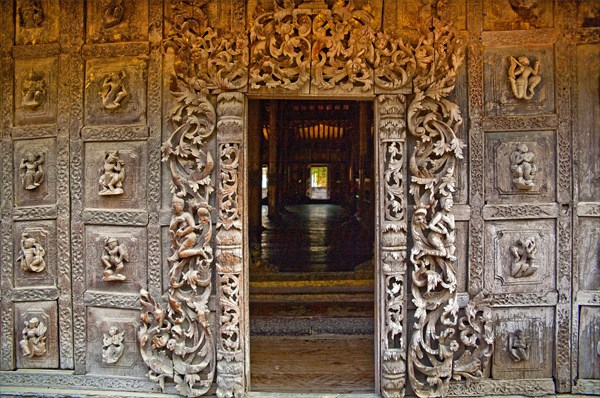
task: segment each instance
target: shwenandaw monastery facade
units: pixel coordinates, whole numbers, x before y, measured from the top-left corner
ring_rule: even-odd
[[[1,0],[0,5],[0,396],[202,397],[478,397],[487,396],[600,395],[600,0]]]

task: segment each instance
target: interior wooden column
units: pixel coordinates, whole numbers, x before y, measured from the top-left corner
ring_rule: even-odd
[[[258,246],[259,249],[261,247],[255,243],[260,243],[261,213],[262,185],[262,176],[261,153],[260,154],[262,129],[261,123],[260,104],[258,101],[248,101],[248,127],[247,150],[248,168],[247,172],[248,208],[248,220],[249,234],[251,241],[250,243],[252,247]]]
[[[278,132],[279,128],[279,102],[276,100],[270,100],[269,125],[269,152],[268,175],[268,215],[271,217],[277,213],[278,209],[278,177],[279,173],[278,166],[278,142],[279,136]]]

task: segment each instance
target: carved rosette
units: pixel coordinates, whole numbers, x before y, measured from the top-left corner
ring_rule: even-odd
[[[380,162],[381,188],[384,196],[380,222],[382,226],[380,238],[380,255],[382,267],[383,284],[381,291],[385,298],[384,311],[382,315],[383,335],[381,366],[382,370],[381,381],[381,391],[384,398],[403,397],[405,393],[406,367],[406,348],[404,331],[405,325],[405,297],[407,221],[406,214],[406,188],[405,175],[406,149],[405,97],[401,95],[380,95],[377,102],[379,118],[379,138],[380,156],[384,161]]]
[[[462,120],[458,106],[446,98],[454,88],[458,68],[463,58],[460,41],[446,23],[434,17],[429,20],[433,29],[422,29],[422,38],[415,49],[417,69],[414,81],[414,97],[408,107],[407,118],[409,132],[417,140],[409,161],[411,180],[410,192],[413,196],[415,204],[411,225],[413,244],[410,259],[414,267],[412,274],[412,287],[413,301],[416,306],[415,319],[408,351],[408,374],[413,389],[419,397],[435,397],[448,395],[450,380],[476,381],[484,377],[492,350],[491,311],[482,294],[474,298],[460,315],[457,299],[456,248],[456,226],[452,208],[456,181],[454,175],[456,159],[461,159],[464,145],[456,135]]]
[[[217,99],[217,140],[219,167],[219,179],[217,197],[218,216],[216,242],[216,267],[219,284],[218,290],[219,300],[219,327],[217,351],[218,366],[217,383],[217,397],[222,398],[235,398],[244,396],[244,364],[243,339],[241,327],[242,282],[241,275],[243,270],[242,223],[239,202],[239,182],[242,171],[241,146],[243,135],[244,95],[240,93],[221,93]]]
[[[210,101],[202,94],[195,91],[180,80],[174,79],[171,87],[172,93],[177,99],[177,104],[170,114],[174,131],[162,147],[163,161],[168,162],[172,180],[171,185],[173,213],[169,229],[171,240],[171,249],[169,277],[170,283],[166,299],[159,303],[145,290],[141,290],[141,324],[138,334],[142,358],[150,369],[149,379],[159,382],[162,389],[166,379],[173,379],[179,392],[187,397],[197,397],[207,393],[213,382],[216,369],[215,341],[210,323],[210,313],[208,303],[211,290],[213,254],[211,245],[212,229],[209,214],[210,209],[209,200],[214,188],[210,179],[214,164],[206,142],[214,132],[216,123],[216,113]]]
[[[275,12],[260,12],[250,30],[251,48],[250,85],[252,89],[257,89],[263,86],[270,88],[280,87],[289,90],[298,90],[304,87],[310,78],[310,63],[312,22],[309,10],[296,9],[293,3],[286,3],[283,8],[274,2]]]

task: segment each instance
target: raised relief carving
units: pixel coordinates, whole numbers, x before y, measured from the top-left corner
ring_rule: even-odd
[[[28,358],[32,358],[36,356],[43,356],[47,353],[46,344],[46,332],[48,327],[36,317],[32,317],[29,321],[25,320],[25,327],[22,332],[22,340],[19,342],[22,354]]]
[[[43,152],[34,155],[30,152],[27,152],[20,163],[22,186],[25,190],[33,190],[41,185],[45,178],[45,174],[42,167],[45,161],[45,153]]]
[[[128,261],[128,254],[127,247],[123,244],[119,244],[117,239],[111,237],[107,238],[104,250],[104,253],[101,258],[101,261],[104,266],[103,281],[122,281],[126,279],[126,276],[120,273],[124,267],[124,263]]]
[[[534,89],[541,81],[541,77],[539,73],[539,67],[540,61],[536,60],[533,67],[531,67],[529,59],[525,56],[521,56],[517,59],[512,56],[509,57],[510,63],[508,74],[509,80],[513,94],[518,99],[530,100],[535,94]]]
[[[114,110],[121,108],[123,100],[128,96],[128,92],[125,86],[125,82],[126,74],[124,70],[122,70],[117,73],[109,73],[105,75],[101,84],[101,90],[100,95],[104,109],[109,110]]]
[[[47,267],[44,259],[45,251],[43,247],[35,238],[30,236],[27,232],[22,233],[21,246],[21,254],[16,260],[20,262],[22,269],[26,272],[31,272],[40,273]]]
[[[122,355],[124,351],[124,332],[119,332],[117,326],[111,326],[108,331],[108,333],[104,333],[103,338],[103,343],[102,362],[105,364],[114,364],[118,362]]]
[[[105,29],[109,29],[119,24],[123,21],[124,13],[124,9],[123,0],[104,0],[103,8],[102,13],[102,27]]]
[[[535,187],[535,183],[534,178],[537,171],[537,168],[534,162],[535,154],[529,150],[526,144],[517,144],[515,150],[510,154],[511,170],[514,184],[517,189],[525,190],[529,190]]]
[[[33,69],[23,78],[22,87],[22,94],[21,105],[25,108],[32,110],[34,110],[38,107],[45,101],[47,92],[46,83],[44,79],[44,75],[40,72],[34,72]]]
[[[102,196],[109,195],[119,195],[123,193],[123,182],[125,175],[124,161],[120,158],[119,151],[111,151],[105,153],[104,162],[103,166],[100,169],[101,176],[99,179],[99,183],[101,188],[98,194]]]
[[[511,359],[515,362],[527,361],[529,358],[529,342],[527,337],[523,335],[523,331],[517,330],[513,333],[509,333],[508,340],[508,353]]]
[[[510,250],[513,257],[511,268],[511,275],[515,278],[521,278],[533,275],[538,269],[538,264],[535,263],[535,256],[537,252],[536,244],[534,239],[529,238],[522,241],[523,240],[518,240],[515,245],[511,246]]]
[[[42,4],[41,0],[24,0],[21,4],[18,11],[20,27],[21,26],[26,29],[31,28],[35,28],[39,27],[42,23],[44,19]]]

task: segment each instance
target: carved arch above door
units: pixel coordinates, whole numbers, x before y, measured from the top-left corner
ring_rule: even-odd
[[[245,393],[245,296],[243,202],[244,140],[247,93],[257,96],[268,93],[297,95],[376,98],[376,122],[378,153],[378,223],[376,279],[378,307],[377,352],[379,388],[383,397],[403,397],[407,375],[417,396],[443,396],[448,394],[450,379],[476,381],[484,376],[492,350],[491,317],[482,294],[466,306],[464,315],[460,315],[456,292],[455,226],[452,211],[455,160],[462,158],[463,144],[455,133],[462,122],[458,106],[449,100],[463,56],[461,43],[448,22],[439,19],[437,5],[424,2],[418,40],[413,42],[379,30],[369,7],[358,9],[352,0],[337,0],[330,8],[324,1],[276,2],[270,11],[257,9],[252,26],[223,33],[210,25],[205,6],[211,1],[170,1],[172,33],[164,42],[165,49],[174,53],[174,73],[170,88],[177,104],[170,113],[172,136],[162,145],[163,160],[168,163],[172,179],[173,213],[169,228],[171,246],[168,299],[162,302],[145,291],[141,291],[142,315],[138,337],[142,355],[150,370],[149,377],[164,386],[165,379],[173,379],[180,394],[192,397],[208,394],[216,375],[217,397],[242,397]],[[407,259],[412,262],[412,293],[416,308],[414,325],[408,331],[406,319]],[[407,248],[409,191],[416,205],[411,223],[413,246],[409,254]],[[216,275],[217,307],[215,314],[208,310],[213,271]],[[216,189],[217,224],[214,240],[210,220],[212,197]],[[407,156],[407,131],[417,143],[411,155]],[[207,143],[216,132],[217,152],[212,153]],[[410,190],[405,175],[410,171]]]

